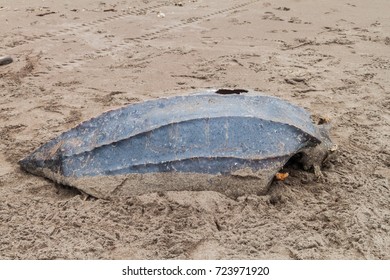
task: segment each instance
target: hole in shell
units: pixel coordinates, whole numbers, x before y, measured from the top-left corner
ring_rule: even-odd
[[[236,94],[247,93],[248,91],[249,90],[241,89],[219,89],[215,92],[218,94],[226,95],[231,94]]]

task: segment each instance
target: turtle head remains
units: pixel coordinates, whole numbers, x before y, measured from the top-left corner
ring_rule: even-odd
[[[319,136],[321,143],[314,147],[309,147],[303,150],[302,153],[301,163],[302,163],[304,170],[313,170],[317,177],[322,177],[321,167],[333,156],[338,149],[338,145],[333,143],[329,136],[331,125],[329,119],[324,117],[312,116],[313,121],[317,124],[317,128],[319,133]]]

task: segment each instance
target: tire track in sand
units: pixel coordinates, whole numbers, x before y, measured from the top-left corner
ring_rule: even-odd
[[[166,33],[177,28],[183,27],[197,22],[200,22],[218,15],[223,14],[227,12],[235,11],[246,6],[259,2],[261,0],[252,0],[223,9],[201,16],[188,18],[183,20],[179,23],[151,32],[135,37],[127,38],[123,41],[117,44],[112,45],[104,48],[95,50],[91,52],[83,54],[82,57],[75,58],[67,62],[57,64],[53,65],[54,68],[58,69],[72,70],[77,67],[96,59],[97,56],[104,56],[111,55],[115,52],[121,52],[135,45],[131,43],[142,43],[143,41],[156,39],[160,37],[165,33]]]
[[[164,2],[162,3],[153,5],[129,11],[119,14],[95,20],[90,22],[78,24],[72,27],[65,28],[55,31],[51,32],[47,32],[43,34],[24,39],[24,43],[16,46],[11,47],[5,50],[4,53],[10,53],[14,49],[42,40],[47,39],[52,39],[58,36],[67,35],[73,35],[74,32],[85,29],[98,26],[102,24],[115,21],[120,19],[124,19],[127,17],[140,14],[151,10],[171,5],[171,2]]]

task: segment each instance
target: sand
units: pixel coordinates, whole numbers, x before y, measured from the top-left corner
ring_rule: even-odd
[[[390,2],[386,0],[312,1],[308,0],[272,1],[249,0],[217,1],[195,0],[187,1],[118,1],[112,0],[44,1],[1,0],[0,5],[0,56],[10,55],[14,62],[0,67],[0,259],[390,259],[390,24]],[[20,169],[16,162],[45,142],[83,121],[108,110],[139,101],[187,93],[208,88],[240,88],[256,90],[285,99],[331,120],[333,127],[331,136],[339,148],[337,155],[323,169],[324,179],[318,180],[312,172],[289,167],[290,176],[284,181],[273,182],[268,193],[260,196],[252,195],[232,199],[216,192],[161,192],[109,201],[86,196],[76,190],[27,173]]]

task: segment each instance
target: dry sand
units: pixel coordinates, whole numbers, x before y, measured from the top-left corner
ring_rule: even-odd
[[[0,259],[294,259],[390,259],[390,113],[390,0],[268,1],[250,0],[216,1],[197,0],[187,1],[117,1],[113,0],[45,1],[0,0],[0,56],[11,55],[15,62],[0,67]],[[163,192],[124,199],[114,202],[85,197],[77,191],[21,171],[16,162],[45,142],[80,122],[107,110],[138,101],[217,87],[253,89],[286,99],[315,113],[330,118],[333,123],[332,137],[339,146],[338,157],[324,168],[324,180],[318,182],[310,172],[294,170],[285,182],[274,182],[268,195],[243,197],[233,200],[215,192]]]

